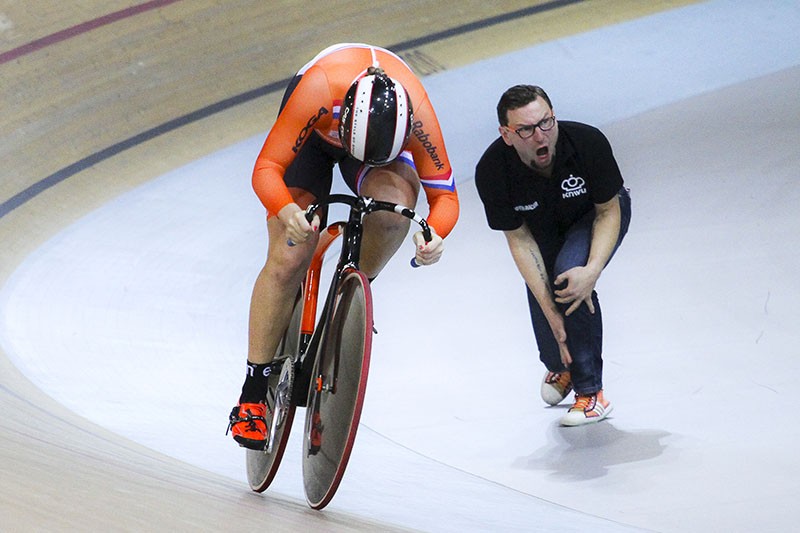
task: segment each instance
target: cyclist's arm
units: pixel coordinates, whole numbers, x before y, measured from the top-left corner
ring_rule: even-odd
[[[459,202],[452,170],[438,120],[426,97],[414,111],[414,122],[409,145],[430,209],[427,219],[438,235],[444,238],[450,233],[457,221],[459,214]]]
[[[427,219],[428,223],[439,236],[443,238],[447,237],[452,230],[456,223],[459,215],[460,208],[456,189],[440,188],[428,185],[423,182],[423,188],[426,195],[430,210]]]
[[[286,169],[296,156],[299,150],[315,129],[324,129],[330,126],[332,116],[330,91],[323,72],[312,67],[305,73],[275,122],[257,158],[252,175],[252,185],[262,203],[270,213],[277,214],[293,200],[283,180]]]

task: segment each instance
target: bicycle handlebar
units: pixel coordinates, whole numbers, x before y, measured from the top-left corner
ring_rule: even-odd
[[[313,220],[314,215],[319,208],[323,206],[338,203],[344,204],[350,207],[351,212],[359,213],[363,215],[366,215],[376,211],[391,211],[414,221],[421,227],[423,236],[426,243],[432,241],[432,232],[426,220],[411,209],[402,205],[389,202],[380,201],[366,196],[353,196],[342,194],[331,194],[325,200],[309,205],[304,215],[309,223]],[[411,266],[416,267],[421,266],[416,263],[415,258],[411,258]],[[289,242],[290,247],[294,245],[290,240]]]

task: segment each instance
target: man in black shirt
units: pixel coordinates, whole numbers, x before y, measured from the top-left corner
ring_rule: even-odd
[[[556,120],[549,97],[539,86],[518,85],[506,90],[497,106],[500,137],[488,147],[477,165],[475,181],[490,227],[504,232],[513,258],[526,284],[532,322],[541,360],[547,368],[541,387],[542,398],[550,405],[557,405],[575,388],[575,403],[561,420],[561,425],[574,426],[602,420],[613,408],[603,394],[602,371],[602,318],[595,288],[598,278],[626,234],[630,218],[630,198],[608,140],[598,129],[581,123]]]

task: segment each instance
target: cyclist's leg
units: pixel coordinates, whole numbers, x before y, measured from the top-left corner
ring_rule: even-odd
[[[289,247],[285,229],[274,213],[267,213],[268,245],[267,260],[258,275],[251,295],[248,344],[247,371],[238,404],[232,411],[229,420],[229,429],[239,444],[254,449],[261,448],[268,438],[267,417],[265,404],[272,361],[291,318],[296,291],[309,265],[318,238],[313,238],[300,245]],[[319,145],[317,135],[312,134],[285,173],[284,180],[295,202],[302,207],[330,190],[334,160]],[[281,112],[300,80],[299,74],[292,79],[285,92],[281,106]]]
[[[274,356],[289,320],[297,288],[302,281],[311,259],[317,240],[313,238],[301,244],[289,246],[284,225],[274,216],[269,216],[267,221],[268,235],[268,250],[266,262],[259,273],[254,285],[250,305],[248,359],[249,363],[262,364],[270,362]],[[304,197],[314,197],[306,191],[291,192],[299,206],[310,201]]]
[[[289,247],[285,228],[274,213],[269,213],[267,222],[269,243],[266,262],[258,276],[251,296],[249,334],[248,358],[251,363],[266,363],[272,360],[290,318],[297,288],[304,278],[318,239],[317,235],[304,243]],[[336,161],[327,144],[316,135],[312,135],[285,173],[284,179],[295,201],[301,208],[305,208],[317,198],[327,195],[331,189],[333,167]]]
[[[410,153],[404,152],[398,159],[388,165],[380,167],[362,167],[355,174],[355,181],[352,172],[348,173],[344,161],[340,166],[343,175],[349,186],[359,193],[383,201],[397,203],[411,208],[415,207],[420,187],[420,181]],[[391,212],[375,212],[365,218],[360,265],[363,272],[371,279],[375,278],[399,248],[408,233],[410,221],[406,218]]]

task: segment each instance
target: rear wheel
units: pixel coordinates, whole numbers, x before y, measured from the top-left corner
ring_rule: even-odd
[[[269,426],[268,444],[266,450],[246,450],[246,462],[248,482],[253,491],[262,492],[268,488],[278,470],[289,436],[296,409],[291,397],[295,374],[295,362],[299,356],[300,331],[303,303],[301,288],[297,296],[289,325],[279,346],[268,381],[268,389],[266,401],[267,409],[267,422]]]
[[[322,336],[314,367],[307,405],[303,452],[303,475],[306,498],[310,508],[321,509],[331,501],[344,474],[355,439],[365,397],[373,332],[372,298],[368,280],[361,272],[350,270],[345,273],[337,292],[331,321]]]

